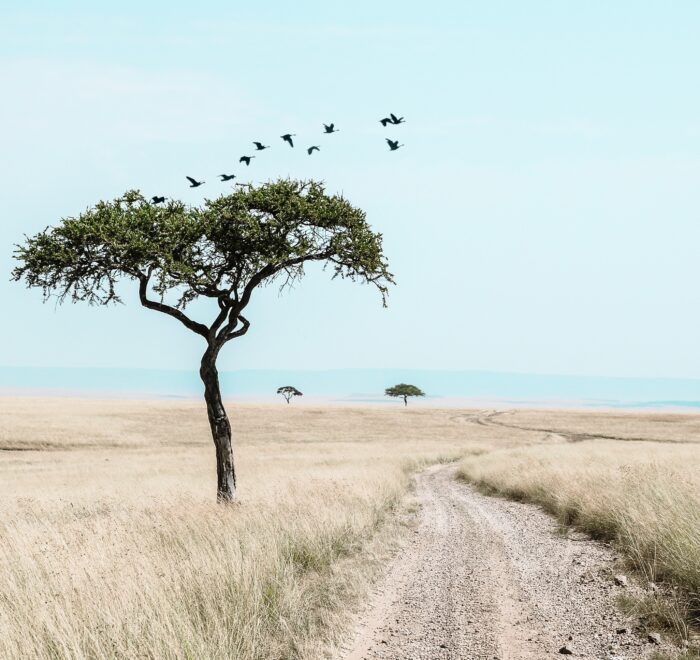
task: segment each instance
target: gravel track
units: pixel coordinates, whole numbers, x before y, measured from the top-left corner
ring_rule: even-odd
[[[561,658],[560,649],[566,645],[578,658],[645,658],[661,648],[632,632],[633,625],[616,609],[615,600],[619,593],[637,591],[636,586],[615,586],[613,575],[621,572],[613,549],[576,534],[560,535],[553,519],[534,506],[485,496],[455,478],[455,466],[435,466],[416,476],[416,497],[421,509],[407,544],[395,558],[358,623],[350,648],[341,656],[346,660],[491,659],[514,660]]]

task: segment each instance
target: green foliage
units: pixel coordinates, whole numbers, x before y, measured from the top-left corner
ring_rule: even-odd
[[[102,305],[121,301],[115,287],[123,279],[138,281],[142,305],[173,316],[194,331],[222,344],[236,334],[233,330],[241,319],[246,330],[248,323],[240,315],[256,286],[278,281],[283,288],[303,276],[306,262],[322,262],[337,276],[372,284],[380,291],[384,305],[392,276],[382,250],[382,235],[372,231],[363,212],[338,195],[327,195],[322,183],[310,181],[280,180],[257,186],[242,187],[231,194],[208,200],[200,207],[189,207],[177,200],[154,206],[138,191],[130,191],[114,201],[101,202],[76,217],[64,218],[59,224],[25,240],[14,252],[19,264],[13,271],[13,279],[43,290],[44,295]],[[181,311],[200,295],[218,300],[220,314],[210,327],[192,321]],[[160,301],[148,299],[148,292],[155,291]],[[165,304],[166,293],[174,298],[172,304]]]
[[[400,397],[405,399],[408,397],[421,397],[425,396],[425,393],[417,387],[413,385],[401,383],[385,389],[385,395],[392,397]]]
[[[291,398],[297,396],[303,396],[303,393],[296,388],[292,386],[282,386],[277,389],[277,394],[281,394],[289,404]]]

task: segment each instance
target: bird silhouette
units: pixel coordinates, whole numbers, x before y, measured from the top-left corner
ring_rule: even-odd
[[[392,140],[387,138],[386,140],[388,144],[391,151],[394,151],[398,149],[403,146],[405,146],[403,144],[399,145],[398,140]]]
[[[324,127],[324,133],[326,134],[330,134],[336,132],[340,129],[335,129],[334,124],[335,123],[328,124],[328,125],[324,123],[323,125]]]
[[[166,198],[163,196],[154,196],[151,198],[151,202],[154,204],[158,204],[164,202]]]
[[[221,180],[223,182],[229,181],[235,178],[236,175],[232,174],[220,174]]]
[[[290,147],[294,147],[294,144],[292,138],[297,134],[285,134],[279,137],[282,139],[290,145]]]
[[[307,149],[307,154],[311,156],[314,151],[320,151],[320,147],[315,145],[313,145]]]
[[[190,176],[186,176],[186,177],[190,183],[190,187],[193,188],[199,187],[205,183],[205,181],[198,181]]]
[[[256,156],[242,156],[241,158],[240,156],[239,162],[243,162],[248,166],[250,165],[250,161]]]
[[[398,117],[391,112],[389,117],[386,117],[380,120],[380,123],[385,127],[390,124],[393,125],[397,125],[405,122],[404,117]]]
[[[257,151],[261,151],[268,148],[270,147],[267,145],[263,145],[261,142],[255,141],[253,143],[255,146]]]

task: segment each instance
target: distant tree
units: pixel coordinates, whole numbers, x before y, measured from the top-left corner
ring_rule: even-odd
[[[292,386],[284,386],[277,389],[277,393],[282,395],[285,399],[288,405],[292,397],[299,396],[303,396],[303,393],[294,387]]]
[[[413,385],[401,383],[392,387],[385,389],[385,395],[392,397],[403,398],[405,406],[407,406],[408,397],[421,397],[425,396],[425,393],[417,387]]]
[[[322,183],[280,180],[255,187],[251,185],[192,208],[175,199],[155,206],[138,191],[130,191],[113,201],[101,201],[76,217],[65,218],[57,225],[28,238],[14,251],[19,264],[13,271],[13,279],[43,290],[45,300],[55,295],[59,301],[70,300],[99,305],[121,302],[118,283],[123,280],[135,282],[142,306],[173,318],[203,338],[206,346],[199,368],[216,455],[217,469],[217,496],[220,501],[234,500],[236,485],[231,428],[222,400],[216,362],[224,344],[247,333],[250,323],[243,315],[255,288],[279,281],[281,290],[303,277],[305,264],[318,262],[331,269],[333,276],[369,283],[378,289],[386,306],[387,286],[393,282],[382,248],[382,235],[371,230],[363,211],[337,195],[327,195]],[[215,302],[213,318],[207,325],[190,318],[184,311],[188,304],[201,297]]]

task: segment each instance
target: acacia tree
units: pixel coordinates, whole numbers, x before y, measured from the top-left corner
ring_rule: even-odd
[[[299,396],[303,396],[303,393],[296,388],[292,386],[283,386],[277,389],[277,394],[281,394],[285,399],[288,405],[292,397]]]
[[[421,389],[416,386],[404,383],[400,383],[392,387],[385,389],[385,395],[393,397],[403,398],[405,406],[407,406],[408,397],[422,397],[426,395]]]
[[[235,498],[236,482],[230,422],[223,406],[216,363],[224,344],[247,333],[250,323],[243,314],[256,288],[276,281],[284,288],[303,276],[305,263],[320,262],[332,271],[333,276],[371,284],[378,289],[386,306],[387,287],[393,280],[382,250],[382,235],[371,230],[364,213],[341,196],[326,194],[323,184],[311,181],[279,180],[256,187],[250,186],[192,208],[174,199],[163,205],[152,204],[138,191],[131,191],[112,201],[101,201],[76,217],[63,218],[56,227],[45,229],[16,247],[15,255],[19,263],[13,271],[13,279],[43,290],[45,300],[51,297],[98,305],[122,302],[120,280],[132,281],[136,285],[140,302],[146,308],[168,315],[204,339],[205,345],[199,371],[203,384],[208,417],[216,451],[218,500],[227,502]],[[215,304],[209,324],[192,319],[184,311],[197,298],[211,299]]]

